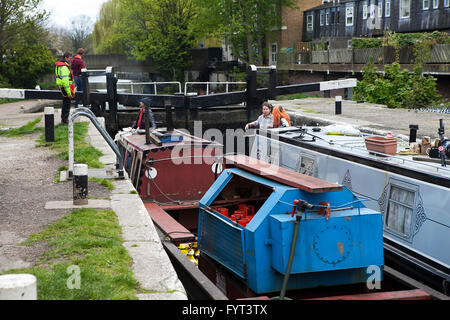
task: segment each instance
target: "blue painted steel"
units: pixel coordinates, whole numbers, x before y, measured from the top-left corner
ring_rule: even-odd
[[[329,221],[315,212],[305,212],[301,220],[294,259],[287,289],[295,289],[365,282],[371,274],[366,273],[367,266],[377,266],[381,269],[383,262],[382,215],[378,212],[367,208],[344,186],[343,191],[313,194],[290,187],[238,169],[225,169],[200,201],[199,244],[200,250],[210,256],[245,280],[250,288],[257,293],[280,291],[287,264],[292,238],[295,218],[290,216],[294,200],[302,199],[314,205],[324,201],[330,202],[332,208],[340,207],[341,211],[332,211]],[[261,184],[272,189],[272,193],[264,202],[246,228],[238,226],[225,217],[209,209],[209,205],[213,202],[234,176],[239,176],[257,184]]]

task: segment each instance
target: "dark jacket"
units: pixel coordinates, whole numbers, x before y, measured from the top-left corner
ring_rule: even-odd
[[[85,64],[81,57],[79,55],[75,55],[71,63],[71,68],[74,76],[81,76],[81,69],[85,68]]]
[[[146,129],[145,128],[145,108],[141,108],[141,110],[137,117],[136,121],[133,123],[132,128]],[[153,112],[150,108],[150,107],[148,108],[149,112],[149,120],[150,128],[151,130],[156,129],[156,125]],[[149,104],[150,100],[149,98],[143,98],[141,101],[143,102],[145,106],[149,106]]]

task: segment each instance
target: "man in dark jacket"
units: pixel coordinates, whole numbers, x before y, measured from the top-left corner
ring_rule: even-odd
[[[150,108],[150,98],[143,98],[140,102],[141,111],[140,112],[136,120],[132,126],[132,128],[145,129],[145,117],[144,119],[145,113],[145,107],[148,106],[149,114],[150,130],[152,130],[156,129],[156,124],[154,119],[154,115],[151,109]]]
[[[86,69],[84,61],[82,59],[82,57],[84,53],[85,52],[83,48],[78,48],[77,53],[73,58],[71,63],[71,67],[73,74],[77,90],[79,92],[83,91],[83,84],[81,74],[81,70],[85,67]],[[78,107],[79,103],[79,99],[75,99],[75,107]]]

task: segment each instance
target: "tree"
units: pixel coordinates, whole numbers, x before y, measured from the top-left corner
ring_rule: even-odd
[[[72,26],[70,32],[71,33],[72,47],[74,52],[79,48],[84,48],[87,52],[93,47],[91,34],[93,29],[93,23],[90,17],[86,15],[79,15],[71,22]]]
[[[162,74],[167,80],[183,80],[184,72],[190,60],[190,56],[189,49],[193,46],[195,38],[194,33],[194,25],[196,21],[196,9],[192,0],[122,0],[120,10],[120,21],[115,30],[115,35],[113,38],[113,43],[118,41],[125,44],[125,49],[128,54],[138,60],[144,60],[150,57],[155,63]]]
[[[47,19],[48,15],[45,11],[40,11],[38,7],[41,0],[0,0],[0,54],[3,54],[7,49],[12,47],[18,38],[17,36],[30,31],[30,25],[33,26],[41,27],[43,22]]]
[[[266,36],[275,28],[280,26],[281,10],[282,7],[287,7],[296,8],[295,1],[289,0],[196,0],[197,8],[202,8],[200,18],[202,28],[204,33],[208,33],[226,40],[233,45],[233,54],[245,62],[262,64],[266,57]]]
[[[48,16],[46,12],[39,10],[39,6],[40,0],[0,0],[0,57],[2,57],[0,65],[0,73],[3,77],[2,82],[4,83],[9,82],[11,86],[30,88],[35,86],[39,77],[43,74],[52,71],[54,59],[49,50],[47,45],[48,35],[44,28],[44,24]]]
[[[121,41],[116,41],[117,36],[115,27],[120,21],[120,15],[119,11],[120,5],[120,0],[110,0],[104,3],[103,3],[99,13],[99,17],[96,22],[92,33],[94,49],[95,53],[101,53],[105,54],[110,53],[125,53],[125,47]]]

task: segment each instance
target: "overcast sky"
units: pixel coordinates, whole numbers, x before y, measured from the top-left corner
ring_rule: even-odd
[[[76,17],[83,14],[89,16],[94,24],[102,4],[108,0],[74,0],[70,1],[60,0],[41,0],[41,7],[47,11],[51,13],[49,21],[51,25],[70,26],[71,21]]]

